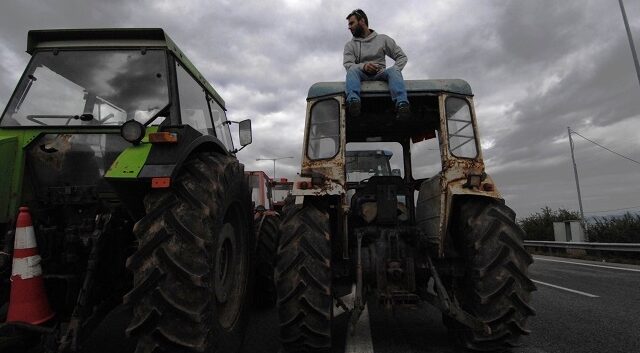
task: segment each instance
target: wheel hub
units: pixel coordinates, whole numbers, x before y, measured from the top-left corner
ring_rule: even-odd
[[[214,280],[215,282],[215,292],[216,298],[219,303],[226,303],[234,280],[233,272],[237,265],[236,247],[233,227],[227,222],[222,228],[218,238],[216,251]]]

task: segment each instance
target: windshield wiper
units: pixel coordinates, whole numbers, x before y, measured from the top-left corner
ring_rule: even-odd
[[[67,126],[72,119],[84,121],[92,121],[94,118],[93,114],[83,114],[79,115],[26,115],[26,119],[32,122],[34,122],[40,125],[49,125],[39,119],[64,119],[68,121],[64,124]]]

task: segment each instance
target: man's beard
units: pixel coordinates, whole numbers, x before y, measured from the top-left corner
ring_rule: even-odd
[[[361,25],[357,25],[354,29],[353,34],[354,37],[358,37],[359,38],[364,36],[364,29]]]

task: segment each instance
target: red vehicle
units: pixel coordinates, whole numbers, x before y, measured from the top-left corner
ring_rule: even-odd
[[[272,180],[262,171],[248,171],[244,173],[248,178],[248,182],[252,192],[252,197],[254,212],[254,228],[256,236],[256,297],[256,304],[260,307],[269,307],[275,305],[276,295],[274,281],[275,258],[277,249],[280,220],[280,215],[274,208],[275,203],[273,199]]]

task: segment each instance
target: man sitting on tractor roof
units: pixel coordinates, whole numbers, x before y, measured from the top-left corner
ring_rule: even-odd
[[[401,48],[397,45],[393,39],[386,35],[378,33],[368,27],[368,18],[362,9],[356,9],[347,16],[349,29],[353,35],[353,39],[345,44],[344,51],[343,65],[347,71],[346,78],[346,90],[348,109],[351,116],[356,117],[360,115],[361,108],[360,95],[361,81],[368,81],[383,80],[388,82],[391,96],[396,106],[397,118],[402,120],[410,118],[410,109],[405,86],[401,71],[407,63],[407,57]],[[396,63],[390,68],[385,68],[385,55],[391,57]]]

